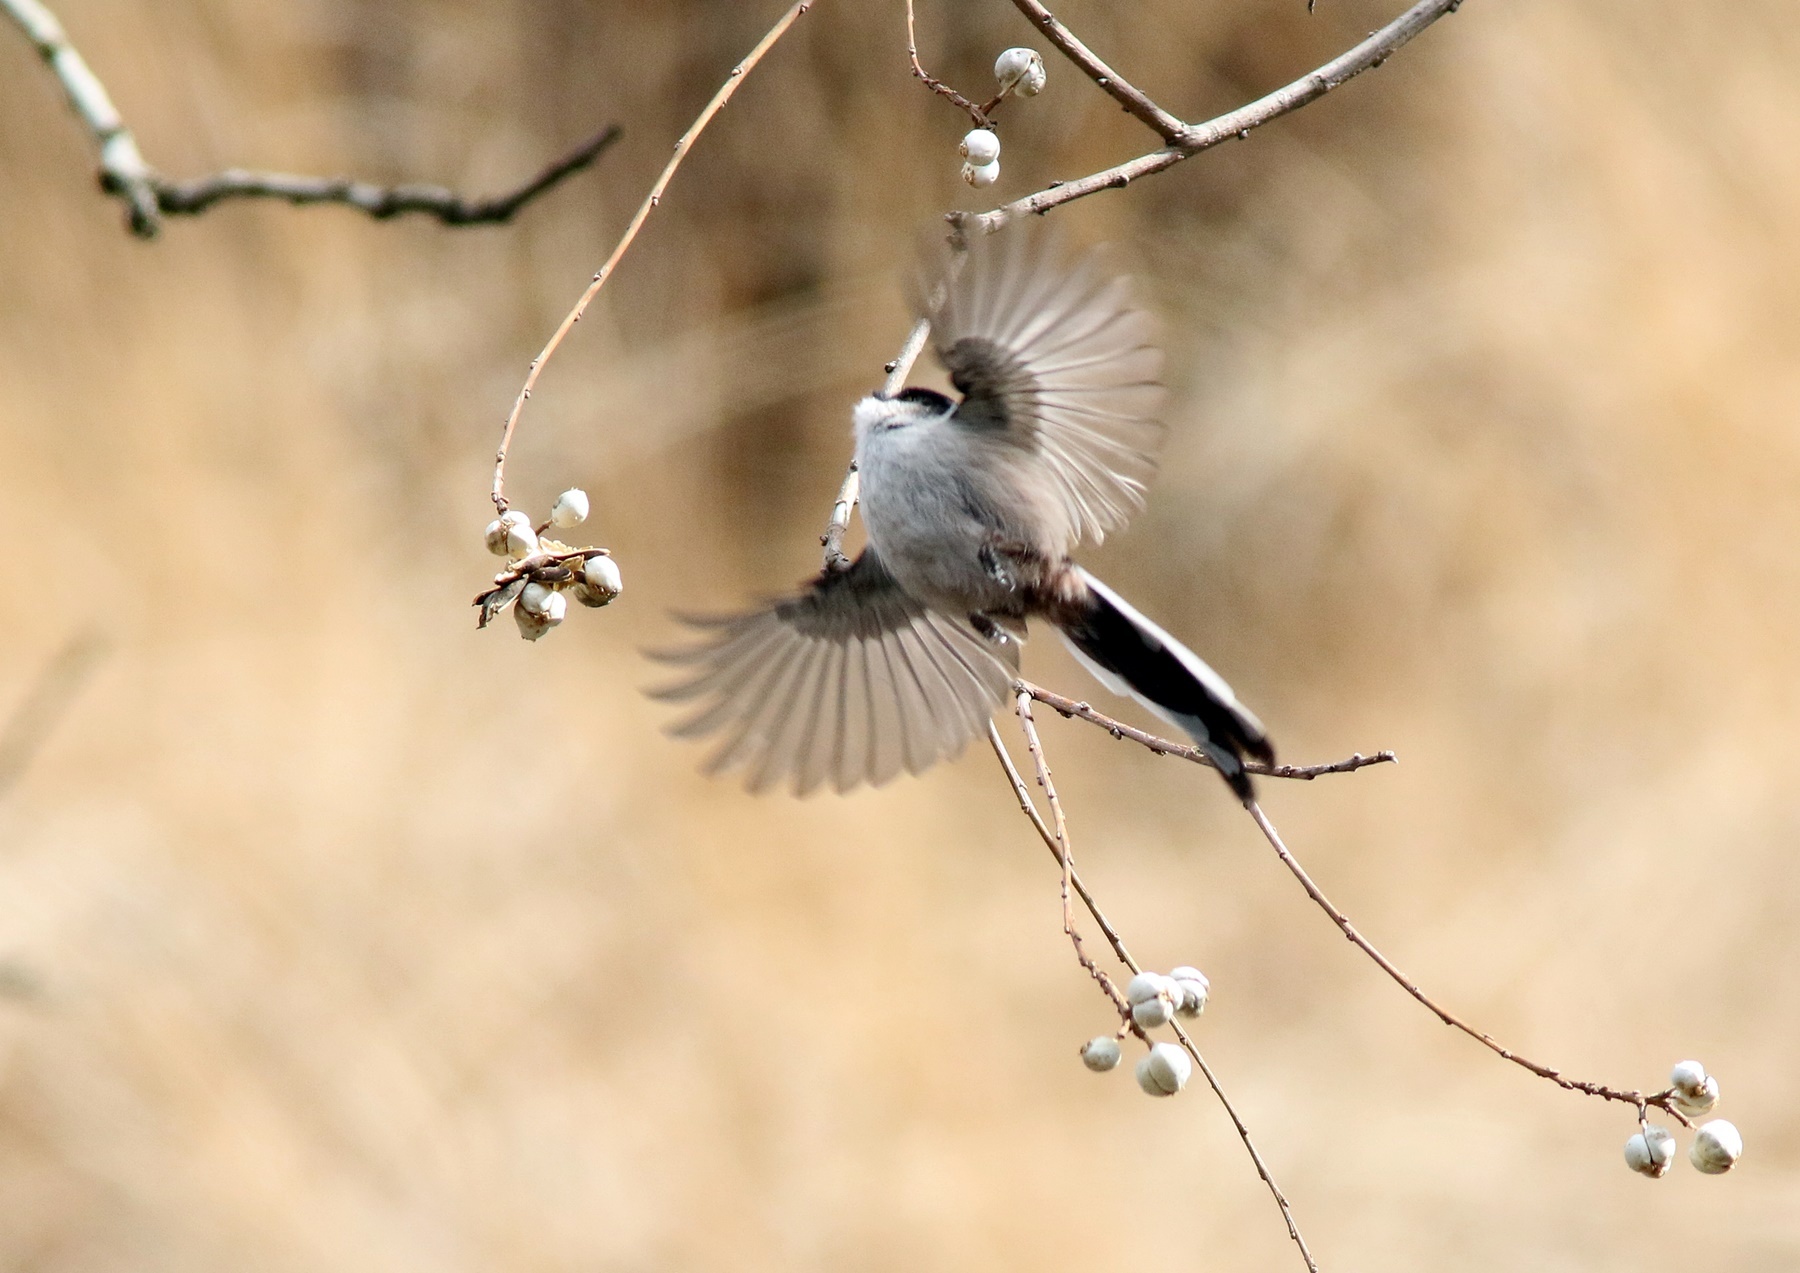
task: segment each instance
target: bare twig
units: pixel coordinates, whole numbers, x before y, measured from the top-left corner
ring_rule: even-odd
[[[1020,692],[1015,698],[1015,707],[1035,769],[1038,783],[1045,793],[1053,825],[1052,834],[1061,868],[1061,904],[1064,933],[1070,940],[1079,963],[1110,997],[1122,1012],[1126,1010],[1125,1000],[1107,975],[1086,953],[1075,923],[1072,896],[1072,860],[1065,817],[1053,783],[1047,760],[1032,716],[1030,695]]]
[[[1054,835],[1037,810],[1023,779],[1000,738],[997,727],[990,721],[988,734],[990,743],[1009,780],[1023,812],[1031,821],[1049,850],[1060,862],[1062,854]],[[1122,938],[1112,926],[1087,888],[1078,871],[1070,864],[1070,878],[1073,888],[1102,931],[1117,958],[1134,973],[1141,971],[1126,949]]]
[[[9,794],[67,713],[80,692],[109,651],[109,644],[98,631],[90,630],[71,637],[46,664],[0,729],[0,799]]]
[[[1074,869],[1068,855],[1066,824],[1058,817],[1057,831],[1052,831],[1040,815],[993,722],[989,724],[989,741],[1024,812],[1045,844],[1065,870],[1064,900],[1066,928],[1073,926],[1067,908],[1067,889],[1071,884],[1106,937],[1117,959],[1135,975],[1143,970]],[[1318,1267],[1302,1234],[1286,1196],[1279,1187],[1255,1143],[1249,1129],[1230,1100],[1218,1078],[1179,1021],[1170,1022],[1181,1045],[1201,1071],[1227,1115],[1284,1220],[1290,1236],[1311,1273],[1318,1273]],[[1035,762],[1039,762],[1038,777],[1054,810],[1060,809],[1047,764],[1042,761],[1042,748],[1029,715],[1029,697],[1022,692],[1019,698],[1020,718]],[[1133,1033],[1148,1042],[1144,1032],[1129,1020],[1128,1008],[1109,980],[1100,981]]]
[[[1103,190],[1124,188],[1136,179],[1162,171],[1232,138],[1245,138],[1253,129],[1311,103],[1362,72],[1378,66],[1427,27],[1460,7],[1463,0],[1420,0],[1399,17],[1345,53],[1290,84],[1244,106],[1200,124],[1184,125],[1164,148],[1079,179],[1063,182],[984,214],[951,214],[960,224],[989,234],[1017,215],[1038,214]],[[1059,43],[1058,47],[1086,71],[1087,67]],[[1146,106],[1154,107],[1147,97],[1141,99]]]
[[[1189,127],[1182,120],[1164,110],[1143,93],[1121,77],[1077,38],[1069,28],[1036,0],[1012,0],[1015,5],[1065,57],[1085,73],[1126,111],[1143,122],[1171,145],[1180,144]]]
[[[1077,718],[1099,726],[1117,739],[1134,741],[1155,753],[1174,756],[1208,767],[1217,768],[1216,763],[1197,747],[1172,741],[1138,729],[1098,712],[1085,702],[1072,700],[1022,679],[1014,682],[1015,692],[1024,693],[1068,718]],[[1263,776],[1309,781],[1323,775],[1350,772],[1376,764],[1397,763],[1397,756],[1389,749],[1370,755],[1357,753],[1338,761],[1308,766],[1268,765],[1252,760],[1244,761],[1245,771]]]
[[[504,423],[502,438],[496,453],[491,498],[497,511],[503,515],[509,506],[504,495],[504,467],[515,428],[542,370],[618,265],[652,211],[658,206],[665,190],[697,138],[728,101],[767,52],[812,5],[816,0],[796,0],[744,59],[734,66],[709,102],[675,144],[674,153],[644,199],[615,248],[531,364],[522,387]]]
[[[526,204],[571,175],[587,167],[622,135],[618,125],[608,125],[520,186],[504,194],[471,199],[442,186],[413,183],[385,187],[347,178],[325,178],[233,169],[193,181],[181,182],[151,176],[160,210],[166,214],[198,214],[222,200],[237,198],[258,198],[284,201],[297,206],[330,202],[356,208],[379,220],[407,213],[424,213],[451,227],[506,223]]]
[[[933,91],[967,113],[977,128],[984,128],[990,125],[989,114],[998,104],[1001,99],[997,98],[984,106],[976,103],[925,71],[918,56],[915,29],[914,1],[906,0],[905,8],[908,43],[908,54],[913,75]]]
[[[1674,1090],[1649,1094],[1633,1089],[1619,1089],[1595,1082],[1567,1078],[1560,1070],[1531,1060],[1507,1048],[1437,1004],[1357,930],[1347,916],[1329,901],[1287,848],[1271,821],[1254,801],[1246,807],[1277,855],[1312,899],[1353,943],[1375,962],[1385,973],[1443,1022],[1463,1032],[1507,1060],[1568,1090],[1638,1106],[1653,1105],[1685,1124],[1689,1122],[1673,1104]],[[1014,683],[1015,693],[1042,702],[1066,716],[1081,719],[1100,726],[1116,738],[1133,741],[1156,754],[1174,755],[1207,766],[1210,761],[1195,749],[1141,731],[1098,713],[1084,703],[1072,701],[1020,679]],[[1384,751],[1370,757],[1359,754],[1333,764],[1301,767],[1245,765],[1248,770],[1262,775],[1309,780],[1326,773],[1346,772],[1395,759],[1393,753]]]
[[[1271,821],[1254,801],[1245,806],[1282,862],[1314,902],[1329,916],[1343,934],[1403,989],[1444,1023],[1469,1036],[1502,1058],[1566,1090],[1629,1104],[1640,1109],[1647,1105],[1658,1107],[1684,1125],[1693,1125],[1674,1105],[1674,1089],[1652,1094],[1615,1088],[1595,1082],[1570,1079],[1557,1069],[1529,1059],[1505,1047],[1436,1003],[1356,929],[1347,916],[1331,903],[1290,852]]]
[[[620,134],[611,124],[508,194],[472,200],[441,186],[417,184],[384,187],[345,178],[324,178],[232,169],[184,183],[163,177],[147,162],[100,79],[91,70],[53,12],[38,0],[0,0],[0,10],[18,25],[57,78],[70,105],[92,137],[99,153],[101,187],[127,203],[129,228],[141,238],[155,237],[164,215],[197,214],[226,199],[265,198],[300,204],[332,203],[357,208],[381,220],[407,212],[428,213],[451,227],[507,222],[525,204],[593,162]]]

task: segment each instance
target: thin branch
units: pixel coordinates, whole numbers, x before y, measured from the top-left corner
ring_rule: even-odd
[[[989,741],[1005,772],[1024,813],[1032,822],[1051,854],[1061,860],[1061,854],[1053,833],[1039,814],[1024,782],[1001,739],[997,727],[989,721]],[[1112,926],[1087,888],[1078,871],[1071,865],[1070,880],[1077,894],[1102,931],[1117,958],[1134,974],[1141,970],[1125,946],[1122,938]]]
[[[350,206],[380,220],[407,213],[425,213],[452,227],[506,223],[525,205],[571,175],[587,167],[622,135],[618,125],[608,125],[520,186],[504,194],[474,198],[464,196],[442,186],[415,183],[386,187],[347,178],[325,178],[233,169],[184,183],[152,176],[160,211],[166,214],[199,214],[222,200],[241,198],[281,200],[297,206],[326,203]]]
[[[744,59],[735,65],[709,102],[675,144],[674,153],[634,215],[621,239],[539,354],[532,361],[522,387],[506,419],[496,456],[491,498],[496,510],[503,515],[509,506],[504,495],[504,467],[515,428],[543,368],[609,278],[656,206],[696,139],[729,100],[766,53],[813,4],[816,0],[796,0]]]
[[[1067,868],[1067,878],[1107,939],[1117,959],[1135,975],[1143,970],[1067,859],[1066,825],[1061,828],[1064,837],[1061,843],[1039,813],[993,722],[989,724],[989,741],[1024,812],[1049,850]],[[1218,1078],[1179,1021],[1170,1022],[1181,1045],[1201,1071],[1243,1143],[1261,1180],[1265,1183],[1310,1273],[1318,1273],[1318,1266],[1300,1230],[1291,1207],[1254,1142],[1251,1132],[1230,1100]],[[1028,698],[1021,694],[1022,722],[1026,729],[1028,743],[1036,739],[1036,730],[1026,723],[1029,715]],[[1047,764],[1039,770],[1039,777],[1053,806],[1056,799]],[[1109,983],[1103,983],[1120,1009],[1126,1009]],[[1149,1042],[1143,1031],[1125,1016],[1133,1033]],[[1041,742],[1037,743],[1034,760],[1041,756]]]
[[[1030,695],[1022,692],[1016,695],[1015,707],[1035,769],[1038,783],[1044,791],[1051,814],[1053,838],[1061,869],[1060,895],[1064,933],[1070,940],[1079,963],[1109,996],[1122,1013],[1128,1012],[1126,1001],[1107,975],[1086,953],[1075,923],[1072,896],[1072,862],[1065,816],[1053,783],[1047,759],[1032,716]]]
[[[1183,121],[1163,109],[1122,77],[1088,48],[1067,26],[1036,0],[1013,0],[1015,7],[1036,25],[1053,45],[1129,113],[1144,123],[1171,145],[1180,144],[1189,127]]]
[[[989,127],[988,113],[999,102],[999,98],[985,108],[977,104],[925,71],[918,56],[915,29],[914,0],[906,0],[905,9],[908,42],[907,49],[913,75],[935,93],[946,98],[954,105],[968,114],[977,128]]]
[[[1290,852],[1271,821],[1254,801],[1246,806],[1265,838],[1311,899],[1329,916],[1340,931],[1405,991],[1443,1022],[1482,1044],[1497,1055],[1566,1090],[1641,1107],[1652,1104],[1687,1126],[1692,1124],[1673,1104],[1674,1089],[1654,1094],[1613,1088],[1600,1083],[1569,1079],[1560,1070],[1535,1062],[1505,1047],[1485,1033],[1468,1024],[1428,997],[1419,987],[1357,930],[1347,916],[1330,902]]]
[[[129,208],[129,224],[134,233],[146,238],[155,235],[160,221],[158,201],[153,184],[154,174],[103,85],[71,43],[56,16],[38,0],[0,0],[0,7],[24,32],[61,84],[70,105],[94,139],[100,154],[102,188],[123,198]]]
[[[1099,191],[1123,188],[1139,178],[1159,172],[1232,138],[1246,138],[1251,130],[1313,102],[1360,73],[1381,65],[1386,59],[1437,20],[1458,9],[1463,0],[1423,0],[1343,54],[1288,85],[1242,107],[1200,124],[1185,125],[1165,148],[1076,180],[1061,183],[983,214],[950,214],[962,226],[990,234],[1016,216],[1042,213]]]
[[[1228,1117],[1250,1157],[1259,1176],[1269,1191],[1286,1225],[1290,1238],[1296,1245],[1310,1273],[1319,1273],[1319,1268],[1300,1230],[1288,1200],[1276,1181],[1254,1142],[1249,1129],[1227,1096],[1219,1080],[1178,1019],[1169,1023],[1183,1047],[1198,1066]]]
[[[0,729],[0,800],[8,795],[69,711],[78,695],[109,652],[109,642],[95,629],[72,636],[47,663]]]
[[[411,211],[431,215],[450,226],[504,223],[524,205],[593,162],[620,134],[611,124],[513,191],[488,198],[467,198],[439,185],[413,184],[385,187],[346,178],[325,178],[232,169],[184,183],[163,177],[148,163],[102,83],[73,44],[56,16],[39,0],[0,0],[0,10],[24,31],[61,85],[66,98],[99,150],[101,188],[126,202],[130,231],[144,239],[156,236],[164,215],[199,214],[220,201],[236,198],[280,199],[296,205],[330,203],[357,208],[380,220]]]
[[[1080,719],[1101,727],[1116,739],[1133,741],[1158,754],[1169,755],[1216,769],[1216,763],[1197,747],[1172,741],[1138,729],[1098,712],[1085,702],[1069,699],[1022,679],[1014,682],[1014,690],[1045,704],[1065,717]],[[1252,760],[1244,761],[1245,771],[1263,776],[1308,781],[1324,775],[1350,772],[1376,764],[1397,763],[1397,755],[1389,749],[1370,755],[1357,753],[1338,761],[1308,766],[1268,765]]]

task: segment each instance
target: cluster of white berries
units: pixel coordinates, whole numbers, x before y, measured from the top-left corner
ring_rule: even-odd
[[[479,626],[484,626],[510,603],[522,638],[535,642],[566,618],[568,594],[587,607],[604,607],[622,593],[622,579],[618,568],[605,549],[570,547],[546,535],[552,526],[563,530],[584,523],[589,513],[589,498],[579,489],[569,489],[556,498],[548,520],[534,529],[531,519],[519,511],[509,511],[488,524],[484,533],[488,551],[508,559],[508,568],[495,577],[495,587],[475,599],[481,610]]]
[[[1000,90],[988,110],[1009,95],[1032,97],[1041,92],[1048,79],[1043,57],[1031,48],[1015,47],[1003,51],[996,60],[993,70]],[[962,140],[960,151],[965,160],[961,170],[964,181],[978,188],[991,186],[998,180],[1000,144],[997,134],[989,127],[983,126],[970,131]]]
[[[1210,982],[1196,968],[1183,966],[1166,975],[1140,971],[1126,986],[1126,1000],[1133,1024],[1142,1032],[1168,1024],[1174,1016],[1197,1017],[1206,1006]],[[1174,1043],[1156,1042],[1136,1065],[1136,1078],[1141,1088],[1152,1096],[1169,1096],[1181,1091],[1191,1076],[1193,1064],[1185,1050]],[[1081,1049],[1082,1060],[1089,1069],[1102,1073],[1116,1068],[1121,1058],[1121,1048],[1116,1036],[1100,1036],[1088,1041]]]
[[[1716,1175],[1731,1171],[1743,1154],[1742,1136],[1731,1122],[1718,1118],[1699,1125],[1688,1155],[1690,1163],[1703,1174]],[[1701,1117],[1711,1111],[1719,1099],[1719,1084],[1698,1061],[1679,1061],[1670,1074],[1672,1104],[1684,1117]],[[1675,1138],[1666,1127],[1647,1124],[1625,1142],[1625,1160],[1631,1170],[1652,1178],[1662,1178],[1672,1166],[1677,1150]]]

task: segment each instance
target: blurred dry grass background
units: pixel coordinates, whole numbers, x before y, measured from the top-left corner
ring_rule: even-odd
[[[0,711],[74,632],[103,630],[114,652],[0,814],[0,1267],[24,1270],[901,1269],[1298,1268],[1265,1194],[1206,1094],[1162,1104],[1079,1068],[1074,1048],[1107,1021],[1059,935],[1054,874],[984,753],[882,792],[796,803],[702,780],[642,688],[672,605],[717,609],[805,576],[848,447],[846,412],[904,332],[895,275],[920,221],[956,200],[956,115],[906,78],[898,1],[828,0],[800,25],[706,136],[622,272],[550,370],[526,420],[512,480],[527,508],[583,484],[628,582],[624,601],[533,646],[471,625],[491,445],[527,361],[602,256],[685,124],[778,5],[564,0],[64,0],[59,11],[160,167],[182,176],[236,164],[503,188],[607,119],[628,129],[618,149],[508,229],[458,232],[334,211],[232,206],[134,243],[92,188],[87,145],[23,42],[0,32],[0,462],[13,508],[0,637]],[[1800,903],[1797,687],[1800,670],[1800,32],[1789,4],[1472,3],[1369,78],[1252,138],[1058,217],[1138,254],[1168,315],[1179,408],[1152,510],[1094,564],[1217,663],[1297,760],[1393,746],[1402,766],[1266,793],[1271,812],[1324,885],[1403,966],[1500,1038],[1584,1077],[1652,1086],[1681,1055],[1707,1061],[1751,1147],[1738,1176],[1642,1182],[1619,1163],[1629,1115],[1533,1081],[1440,1029],[1331,933],[1210,778],[1055,721],[1047,732],[1086,871],[1143,959],[1215,977],[1199,1041],[1237,1096],[1328,1270],[1800,1269]],[[1069,0],[1064,17],[1170,108],[1198,119],[1291,78],[1387,19],[1392,3]],[[1006,198],[1138,152],[1143,130],[1055,62],[1047,93],[1006,115]],[[926,2],[921,49],[938,72],[969,86],[1027,28],[1002,0]],[[1040,643],[1028,666],[1050,685],[1093,694],[1059,651]]]

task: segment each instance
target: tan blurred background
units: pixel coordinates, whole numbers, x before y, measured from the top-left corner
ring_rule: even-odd
[[[0,814],[0,1268],[140,1271],[1286,1269],[1300,1265],[1224,1117],[1201,1089],[1158,1103],[1074,1057],[1109,1018],[1060,936],[1054,873],[984,752],[884,791],[798,802],[704,780],[644,688],[673,607],[721,609],[804,577],[848,449],[847,413],[905,331],[896,277],[917,225],[947,206],[985,206],[956,180],[959,116],[907,78],[898,0],[821,0],[704,137],[637,249],[541,382],[511,473],[524,507],[584,485],[628,590],[535,646],[472,626],[491,447],[526,364],[610,246],[679,133],[779,3],[64,0],[59,12],[161,169],[185,176],[241,164],[500,190],[609,119],[628,131],[611,155],[503,229],[453,231],[333,210],[231,205],[139,244],[92,186],[90,148],[23,40],[0,28],[0,463],[11,508],[0,627],[0,713],[73,636],[97,629],[111,651]],[[1332,933],[1212,778],[1056,720],[1045,727],[1088,876],[1147,963],[1201,965],[1216,990],[1198,1037],[1253,1126],[1326,1270],[1800,1269],[1800,763],[1800,82],[1790,0],[1747,0],[1720,14],[1675,0],[1480,0],[1338,95],[1160,177],[1057,214],[1081,238],[1122,240],[1150,270],[1173,350],[1174,430],[1149,513],[1092,564],[1218,664],[1295,760],[1395,747],[1401,766],[1266,791],[1270,811],[1326,888],[1423,984],[1505,1040],[1578,1076],[1649,1088],[1689,1054],[1717,1072],[1750,1151],[1736,1176],[1644,1182],[1621,1165],[1630,1111],[1554,1090],[1442,1029]],[[1389,18],[1398,3],[1071,0],[1059,13],[1171,109],[1201,118],[1293,78]],[[1005,112],[1004,199],[1146,150],[1148,134],[1056,61],[1045,94]],[[976,92],[996,51],[1031,34],[1004,0],[926,0],[920,42],[933,69]],[[1051,685],[1100,698],[1056,647],[1039,642],[1027,667]]]

